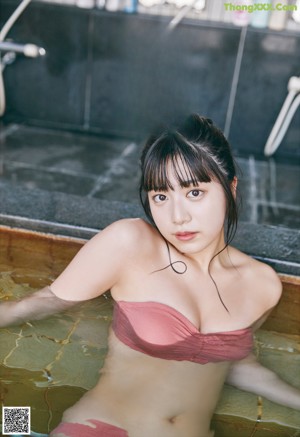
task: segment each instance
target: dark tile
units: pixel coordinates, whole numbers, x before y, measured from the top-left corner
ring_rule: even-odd
[[[140,145],[121,140],[106,139],[93,135],[86,135],[41,129],[24,126],[12,126],[12,129],[2,133],[1,150],[0,156],[2,164],[0,177],[5,180],[9,180],[15,184],[21,184],[29,188],[38,188],[53,191],[60,191],[65,193],[117,200],[123,199],[130,202],[137,201],[138,169],[138,163],[140,152]]]
[[[135,143],[129,143],[123,150],[119,156],[115,156],[110,162],[111,164],[108,170],[100,174],[95,184],[93,189],[89,194],[90,197],[94,197],[102,199],[115,200],[132,203],[139,203],[139,198],[138,189],[140,176],[139,165],[140,147]]]
[[[238,158],[237,161],[241,171],[239,178],[239,182],[242,183],[249,192],[251,189],[251,178],[253,183],[255,183],[257,196],[258,200],[263,200],[267,198],[276,202],[300,206],[300,167],[295,165],[281,164],[272,160],[259,161],[252,156],[247,159]]]
[[[92,176],[96,177],[111,168],[112,159],[120,156],[128,145],[128,141],[117,139],[108,139],[94,135],[87,135],[75,133],[37,128],[25,126],[19,126],[11,133],[3,137],[2,142],[2,153],[5,160],[23,163],[29,163],[33,165],[59,170],[77,173],[88,176]]]
[[[63,192],[67,194],[75,194],[83,196],[87,195],[93,187],[95,181],[91,178],[85,177],[74,174],[68,174],[55,171],[51,171],[37,167],[23,167],[11,165],[4,165],[3,175],[1,175],[1,179],[6,180],[16,185],[17,184],[21,185],[26,188],[33,189],[41,189],[49,191],[56,191]]]
[[[267,204],[265,205],[259,205],[258,210],[258,223],[269,224],[269,225],[283,227],[291,229],[300,229],[300,207],[295,210],[290,210],[289,208],[282,206],[278,206],[274,205],[270,206]]]
[[[85,197],[57,192],[53,192],[36,189],[27,189],[20,185],[13,185],[0,180],[0,223],[9,223],[11,219],[18,227],[27,228],[31,221],[31,229],[45,231],[55,233],[57,228],[62,235],[71,235],[67,232],[74,226],[85,228],[102,229],[114,221],[124,218],[139,217],[143,215],[141,208],[135,204],[131,204],[119,201],[92,199]],[[16,224],[21,222],[21,226]],[[88,229],[82,229],[83,232]],[[45,222],[49,222],[48,226]]]
[[[136,165],[135,168],[135,172],[129,173],[125,173],[121,176],[110,181],[104,182],[98,185],[96,191],[92,193],[92,197],[99,198],[97,199],[118,200],[124,202],[139,204],[139,195],[138,191],[139,181],[139,176],[136,170]]]
[[[103,137],[55,131],[12,125],[2,131],[0,155],[0,180],[9,181],[14,187],[21,186],[27,188],[78,195],[90,199],[124,202],[133,205],[139,205],[138,187],[139,181],[139,158],[142,145],[134,142],[109,139]],[[240,221],[254,224],[269,225],[299,229],[300,195],[300,167],[295,165],[281,164],[272,159],[261,161],[252,156],[246,158],[237,158],[239,169],[239,189],[243,200]]]
[[[84,126],[84,110],[88,45],[87,47],[89,14],[82,9],[37,2],[31,2],[16,22],[9,33],[9,37],[20,44],[33,43],[46,49],[45,57],[31,58],[19,55],[14,63],[6,68],[4,73],[7,101],[6,119],[11,120],[43,120],[47,123],[61,123]],[[1,19],[6,20],[14,8],[11,7],[12,3],[6,0],[2,0],[1,11]],[[14,7],[20,2],[14,3]]]
[[[267,140],[287,95],[287,87],[290,76],[299,76],[300,72],[299,60],[300,46],[300,33],[261,31],[248,29],[245,44],[235,104],[230,135],[230,141],[235,150],[244,151],[258,155],[262,155]],[[300,162],[300,149],[299,145],[300,131],[300,111],[297,110],[288,131],[275,156],[288,156]]]
[[[243,201],[241,220],[254,223],[269,224],[277,226],[283,226],[296,229],[300,229],[300,167],[284,164],[278,164],[274,160],[258,161],[253,156],[248,159],[237,159],[241,171],[239,177],[239,188]]]
[[[202,27],[189,25],[182,23],[171,33],[167,32],[167,19],[160,20],[145,16],[102,14],[94,14],[94,28],[90,127],[102,126],[103,132],[126,135],[147,133],[160,124],[180,119],[193,111],[212,117],[220,127],[224,127],[231,83],[240,35],[240,29],[228,29],[211,26]]]

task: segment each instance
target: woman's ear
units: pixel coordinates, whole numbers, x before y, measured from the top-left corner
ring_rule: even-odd
[[[233,196],[236,197],[236,193],[238,181],[237,177],[235,176],[232,181],[231,184],[231,188]]]

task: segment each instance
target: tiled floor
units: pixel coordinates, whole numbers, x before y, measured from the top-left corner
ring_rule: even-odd
[[[138,163],[142,144],[124,140],[55,131],[40,128],[16,125],[9,125],[2,129],[0,135],[0,179],[29,188],[55,191],[93,198],[122,201],[132,203],[138,203],[138,184],[139,176]],[[242,199],[241,221],[300,229],[300,167],[291,163],[277,163],[276,158],[258,162],[254,156],[237,158],[239,169],[239,186]]]
[[[90,197],[129,201],[137,200],[135,189],[138,179],[137,171],[139,151],[138,145],[130,141],[105,139],[95,136],[83,135],[15,125],[11,125],[2,131],[1,152],[2,170],[0,177],[17,184],[21,184],[25,187],[56,191]]]

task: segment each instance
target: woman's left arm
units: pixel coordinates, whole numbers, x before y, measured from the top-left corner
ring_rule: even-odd
[[[252,352],[249,356],[242,360],[232,363],[226,382],[238,388],[266,398],[276,403],[298,410],[300,410],[300,390],[281,379],[276,373],[260,364]],[[270,267],[260,263],[256,263],[252,265],[252,270],[255,274],[254,279],[264,293],[260,293],[257,299],[261,306],[262,298],[265,298],[261,308],[267,308],[264,313],[252,326],[253,333],[260,328],[279,301],[282,293],[282,284],[277,274]]]
[[[260,364],[257,360],[254,354],[250,354],[247,358],[232,364],[230,371],[226,380],[227,383],[243,390],[248,391],[257,395],[262,396],[273,402],[298,410],[300,410],[300,390],[284,381],[274,372]]]
[[[298,410],[300,410],[300,390],[281,379],[276,373],[260,364],[257,359],[254,353],[250,353],[245,359],[232,363],[226,382],[227,383],[235,387],[266,398],[267,399],[276,403]],[[266,312],[252,327],[253,331],[256,331],[265,321],[274,308],[273,307]]]

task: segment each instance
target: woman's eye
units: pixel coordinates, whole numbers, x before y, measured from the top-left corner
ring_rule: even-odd
[[[166,200],[166,196],[162,194],[158,194],[154,196],[153,195],[153,199],[155,203],[160,203]]]
[[[193,189],[195,190],[191,190],[187,195],[187,197],[192,198],[196,198],[200,197],[203,193],[202,191],[198,189]]]

